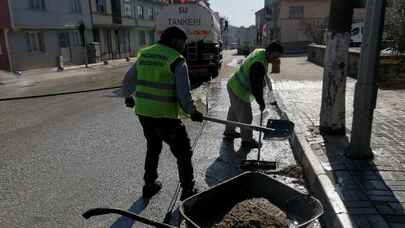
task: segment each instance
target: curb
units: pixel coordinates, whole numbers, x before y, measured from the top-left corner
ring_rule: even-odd
[[[121,88],[122,74],[116,72],[128,66],[120,66],[107,71],[96,72],[93,74],[84,76],[80,76],[64,77],[56,79],[50,80],[46,80],[43,82],[50,82],[54,84],[63,85],[68,81],[71,82],[78,83],[83,86],[74,87],[70,88],[67,87],[63,89],[44,92],[40,90],[28,92],[24,94],[9,94],[5,96],[0,96],[0,101],[20,100],[54,96],[73,94],[89,92],[104,90]],[[103,82],[95,86],[93,82]],[[50,86],[47,87],[51,88]]]
[[[321,201],[324,207],[324,213],[320,219],[322,224],[329,228],[353,228],[353,226],[344,204],[339,195],[334,185],[326,172],[323,168],[321,163],[316,154],[312,150],[304,135],[306,129],[299,117],[297,117],[292,114],[288,114],[285,112],[286,108],[282,101],[281,97],[277,92],[273,91],[274,97],[277,101],[276,110],[283,120],[284,119],[289,120],[295,123],[294,131],[289,140],[295,158],[302,167],[303,168],[307,189],[316,197]]]
[[[46,94],[42,95],[24,96],[18,97],[2,98],[1,97],[0,102],[3,101],[19,100],[26,99],[31,99],[38,98],[55,96],[64,95],[75,94],[82,93],[99,91],[103,90],[116,89],[121,88],[121,86],[113,86],[111,87],[105,87],[93,89],[84,90],[72,91],[57,93]]]

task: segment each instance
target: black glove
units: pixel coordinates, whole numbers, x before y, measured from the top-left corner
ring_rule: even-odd
[[[126,97],[125,99],[125,103],[126,107],[131,108],[133,108],[135,106],[135,102],[133,98],[134,97]]]
[[[190,115],[192,121],[198,122],[202,122],[203,120],[203,114],[200,112],[196,110]]]
[[[263,100],[259,103],[260,112],[261,110],[263,112],[265,109],[265,104]]]

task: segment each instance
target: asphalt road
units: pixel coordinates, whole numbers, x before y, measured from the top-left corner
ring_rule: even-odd
[[[141,196],[145,143],[140,126],[132,111],[125,109],[121,98],[114,95],[113,89],[99,92],[5,102],[0,102],[0,124],[1,172],[0,204],[2,209],[0,213],[1,227],[105,227],[118,219],[113,216],[96,218],[86,223],[79,215],[90,207],[109,206],[127,209]],[[165,147],[161,157],[159,172],[165,188],[148,206],[144,213],[148,216],[164,215],[171,196],[175,189],[177,178],[177,171],[173,157]],[[195,132],[200,127],[188,125],[190,137],[194,139]]]
[[[160,179],[163,183],[163,189],[146,206],[141,197],[143,169],[146,147],[141,126],[132,111],[125,108],[118,90],[105,90],[95,92],[74,94],[40,98],[0,102],[0,227],[101,227],[124,228],[146,226],[117,216],[102,216],[85,221],[80,215],[89,208],[100,207],[110,207],[127,209],[162,222],[178,180],[176,161],[166,146],[161,154],[159,168]],[[222,125],[206,124],[195,153],[194,160],[197,185],[200,189],[205,189],[240,173],[238,166],[241,157],[221,141]],[[233,56],[228,51],[225,56],[225,62],[220,76],[209,85],[203,85],[192,94],[200,104],[204,102],[207,89],[210,86],[210,113],[215,116],[225,119],[228,103],[224,83],[240,61],[241,56]],[[262,151],[264,159],[284,161],[283,165],[295,164],[288,142],[266,142]],[[193,144],[203,124],[185,121],[188,131]],[[269,110],[269,117],[278,118],[274,110]],[[258,109],[256,104],[254,110],[255,122],[258,117]],[[254,152],[242,157],[255,158]],[[236,142],[235,147],[239,146],[241,142]]]

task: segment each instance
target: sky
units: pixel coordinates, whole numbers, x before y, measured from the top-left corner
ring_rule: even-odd
[[[228,17],[231,25],[238,26],[244,26],[246,27],[255,24],[255,12],[264,7],[264,0],[210,0],[209,2],[212,9],[219,12],[221,16]]]

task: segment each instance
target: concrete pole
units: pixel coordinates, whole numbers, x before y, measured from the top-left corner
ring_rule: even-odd
[[[348,68],[348,64],[351,28],[353,13],[353,1],[332,0],[330,11],[325,58],[323,83],[322,100],[320,119],[320,131],[325,134],[337,135],[341,135],[345,134],[345,101],[346,79]]]
[[[380,57],[380,42],[382,37],[384,24],[385,8],[384,1],[380,0],[367,0],[367,14],[365,26],[365,32],[363,37],[360,64],[357,83],[356,82],[353,120],[351,141],[346,155],[353,159],[370,159],[374,157],[370,146],[370,142],[372,131],[372,127],[373,115],[376,104],[377,94],[378,89],[376,85],[376,81],[379,57]]]

